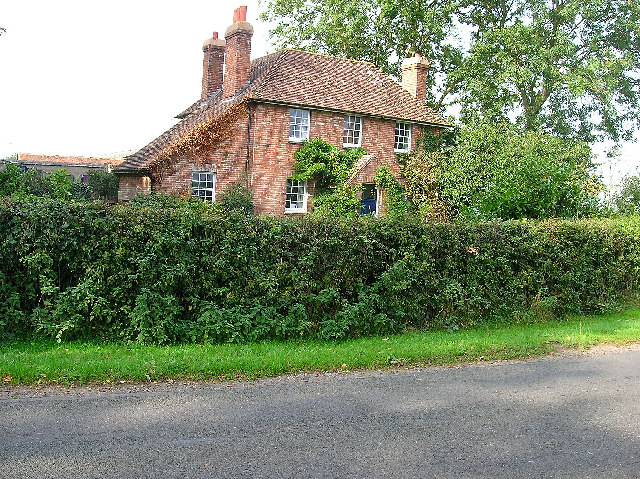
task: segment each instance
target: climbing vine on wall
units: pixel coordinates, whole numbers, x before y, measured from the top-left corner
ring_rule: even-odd
[[[347,182],[354,172],[358,159],[367,154],[363,148],[354,148],[343,152],[336,147],[318,138],[314,138],[308,141],[298,150],[294,154],[294,172],[292,179],[301,181],[308,180],[314,180],[317,193],[314,198],[314,207],[313,214],[317,216],[338,217],[354,217],[358,215],[360,207],[360,202],[356,195],[359,187]]]
[[[439,179],[444,153],[437,151],[429,151],[425,149],[420,149],[408,156],[402,168],[402,174],[406,181],[406,196],[421,216],[427,219],[437,221],[447,221],[451,219],[448,207],[441,197]]]
[[[170,171],[175,163],[181,158],[191,156],[196,164],[203,162],[204,156],[200,153],[213,150],[216,146],[232,137],[241,118],[248,116],[248,108],[245,102],[232,106],[222,114],[215,115],[205,120],[192,131],[176,142],[167,141],[168,145],[156,154],[155,159],[150,165],[151,173],[154,182],[160,182],[165,174]]]
[[[407,202],[404,189],[395,177],[388,166],[381,166],[376,171],[374,178],[375,185],[383,189],[385,193],[385,203],[387,210],[387,214],[390,216],[400,216],[409,212],[410,208],[410,204]]]

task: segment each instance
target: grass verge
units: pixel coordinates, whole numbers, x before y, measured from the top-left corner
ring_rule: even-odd
[[[588,348],[597,344],[625,344],[640,342],[640,307],[630,307],[621,312],[597,316],[576,316],[564,321],[496,327],[485,327],[453,332],[413,332],[395,336],[366,338],[336,342],[306,340],[286,342],[265,342],[241,345],[184,345],[159,347],[134,344],[111,344],[84,342],[57,343],[52,340],[41,339],[0,344],[0,379],[5,385],[28,384],[79,384],[97,382],[144,382],[170,379],[185,380],[226,380],[264,377],[306,371],[328,371],[362,369],[376,369],[399,366],[441,365],[477,361],[525,358],[546,355],[560,347],[573,348]]]

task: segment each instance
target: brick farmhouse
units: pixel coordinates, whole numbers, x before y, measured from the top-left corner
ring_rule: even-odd
[[[239,183],[247,186],[254,198],[255,214],[279,215],[307,213],[312,209],[313,183],[291,180],[294,153],[307,139],[318,137],[341,148],[362,147],[370,154],[359,162],[351,181],[362,188],[363,203],[368,200],[368,211],[380,211],[382,197],[373,184],[373,177],[377,168],[386,164],[395,175],[399,175],[398,154],[415,148],[416,140],[425,128],[435,133],[450,125],[425,105],[427,62],[418,55],[403,62],[402,86],[370,63],[287,49],[250,61],[253,28],[246,20],[246,7],[241,7],[234,12],[234,22],[226,31],[225,40],[219,39],[216,31],[203,45],[204,58],[201,98],[177,117],[182,120],[129,158],[115,170],[119,177],[119,200],[127,201],[137,194],[153,191],[195,195],[211,201],[229,186]]]

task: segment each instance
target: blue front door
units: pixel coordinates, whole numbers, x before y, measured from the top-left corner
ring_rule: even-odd
[[[360,214],[371,214],[375,215],[376,212],[377,194],[376,184],[363,184],[362,188],[362,192]]]

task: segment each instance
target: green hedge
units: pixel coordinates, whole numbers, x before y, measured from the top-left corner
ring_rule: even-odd
[[[107,206],[100,204],[0,199],[0,331],[3,336],[36,332],[60,338],[95,338],[153,343],[194,342],[239,342],[307,336],[338,338],[439,327],[457,328],[488,321],[515,320],[542,320],[570,313],[603,311],[636,295],[640,289],[640,218],[571,221],[499,222],[469,224],[427,224],[411,218],[384,220],[365,218],[353,220],[253,218],[242,214],[226,216],[186,201],[183,207]]]

